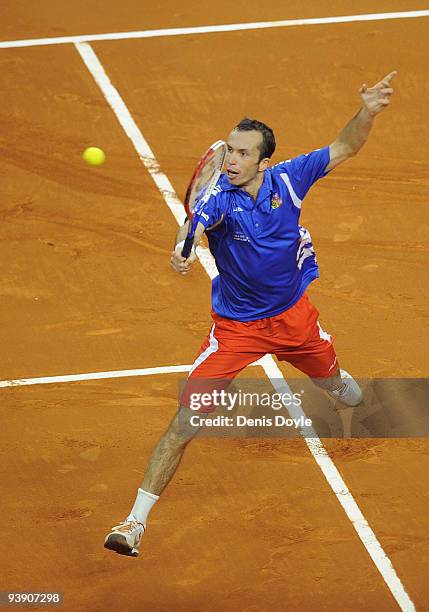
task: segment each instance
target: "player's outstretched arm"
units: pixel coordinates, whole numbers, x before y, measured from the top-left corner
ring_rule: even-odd
[[[360,94],[362,103],[362,107],[355,117],[344,127],[337,138],[330,146],[330,162],[325,170],[329,171],[356,154],[366,142],[372,127],[374,117],[387,107],[394,89],[391,86],[391,80],[396,76],[397,72],[393,71],[384,77],[382,80],[372,87],[368,88],[366,84],[363,84],[360,89]]]

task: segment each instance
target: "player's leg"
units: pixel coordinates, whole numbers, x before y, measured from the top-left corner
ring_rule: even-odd
[[[179,464],[187,445],[198,432],[199,427],[192,425],[191,418],[193,414],[187,406],[180,406],[178,411],[170,424],[168,428],[155,447],[149,460],[146,472],[141,487],[142,489],[151,493],[154,495],[159,496],[170,481],[174,474]],[[143,516],[138,513],[139,509],[138,504],[135,504],[131,514],[146,522],[147,515]]]
[[[264,352],[251,352],[246,344],[246,351],[240,351],[240,344],[244,336],[242,328],[233,322],[223,325],[219,320],[219,325],[214,324],[209,334],[200,349],[181,397],[181,406],[166,431],[153,450],[141,486],[138,490],[136,500],[127,519],[112,529],[105,539],[105,547],[124,555],[137,556],[141,538],[146,528],[148,514],[164,489],[174,476],[187,445],[198,432],[200,428],[194,425],[192,418],[196,413],[189,408],[189,399],[192,393],[206,393],[213,389],[225,388],[241,370],[264,355]]]
[[[198,428],[192,427],[189,421],[190,413],[189,408],[181,406],[166,431],[157,444],[151,454],[146,472],[141,486],[138,490],[136,499],[129,515],[126,519],[114,527],[105,539],[105,547],[127,556],[138,556],[138,549],[141,538],[146,528],[147,518],[150,511],[162,492],[173,476],[180,462],[187,444],[196,435]]]
[[[325,390],[333,398],[348,406],[356,406],[362,401],[362,395],[359,386],[352,376],[344,370],[340,369],[334,347],[332,336],[323,330],[318,321],[319,312],[310,301],[306,295],[290,310],[296,307],[297,313],[286,311],[284,315],[288,324],[287,328],[289,334],[295,332],[297,337],[302,336],[302,343],[298,346],[289,347],[276,352],[276,356],[281,360],[288,361],[292,365],[309,376],[314,384]],[[293,329],[294,324],[298,329]]]
[[[346,371],[338,367],[336,371],[333,375],[326,377],[314,376],[310,376],[313,383],[324,390],[334,399],[339,401],[346,406],[354,407],[360,404],[362,400],[362,394],[359,386],[355,379]]]
[[[323,389],[334,399],[339,401],[344,405],[353,407],[359,405],[362,400],[362,394],[359,385],[355,380],[346,370],[340,369],[337,357],[334,348],[332,336],[323,330],[318,320],[312,327],[312,332],[307,343],[307,349],[310,357],[307,363],[309,368],[308,373],[313,383]],[[315,307],[309,302],[310,306],[316,311],[317,318],[320,314]],[[305,361],[300,363],[306,367]]]

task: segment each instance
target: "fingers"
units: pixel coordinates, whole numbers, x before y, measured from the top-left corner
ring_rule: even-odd
[[[390,81],[398,74],[397,71],[393,71],[387,75],[382,79],[378,85],[381,87],[389,88],[390,84]]]
[[[190,270],[190,265],[183,262],[184,263],[178,263],[172,259],[170,262],[171,267],[177,272],[183,275],[187,274]]]
[[[387,75],[380,81],[375,85],[370,88],[368,88],[366,84],[361,87],[360,93],[364,93],[369,90],[370,91],[371,91],[382,88],[390,88],[390,81],[398,74],[397,70],[393,71]],[[392,91],[393,93],[393,88]]]
[[[390,81],[398,74],[398,70],[392,70],[394,71],[390,72],[375,85],[369,88],[370,91],[377,88],[378,90],[380,87],[389,88],[390,88]],[[360,93],[364,93],[368,91],[368,87],[365,82],[361,87],[359,91]]]
[[[371,88],[367,89],[367,91],[381,93],[390,95],[393,94],[394,90],[393,88],[384,86],[383,86],[382,82]]]
[[[382,95],[383,93],[385,97],[384,98],[382,101],[382,103],[389,103],[391,95],[393,94],[393,89],[391,88],[382,88],[380,92]]]
[[[363,103],[370,115],[374,116],[384,109],[385,107],[389,105],[391,97],[394,91],[389,82],[398,74],[396,70],[385,76],[382,80],[372,87],[368,88],[366,84],[361,84],[360,92]]]
[[[381,82],[387,86],[388,86],[390,82],[398,73],[398,71],[394,70],[384,77]]]
[[[170,259],[170,266],[176,271],[182,275],[186,275],[191,269],[191,265],[196,259],[195,253],[192,252],[186,260],[179,252],[174,251]]]
[[[389,104],[391,95],[393,94],[393,89],[391,88],[384,88],[380,90],[380,93],[384,94],[385,96],[381,101],[381,103],[385,105]]]

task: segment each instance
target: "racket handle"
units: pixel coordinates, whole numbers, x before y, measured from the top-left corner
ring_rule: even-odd
[[[183,248],[181,253],[182,257],[186,258],[186,260],[189,256],[192,250],[194,241],[194,236],[187,236],[187,238],[185,239]]]

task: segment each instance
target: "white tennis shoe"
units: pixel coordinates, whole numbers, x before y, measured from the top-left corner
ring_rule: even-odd
[[[110,532],[105,539],[104,547],[124,555],[137,557],[139,554],[139,547],[141,539],[145,531],[145,525],[137,520],[127,520],[122,522],[118,525],[112,528]]]
[[[362,393],[359,386],[352,376],[346,370],[340,370],[340,373],[343,384],[340,389],[333,391],[327,391],[328,394],[335,399],[348,406],[354,407],[361,403],[362,399]]]

